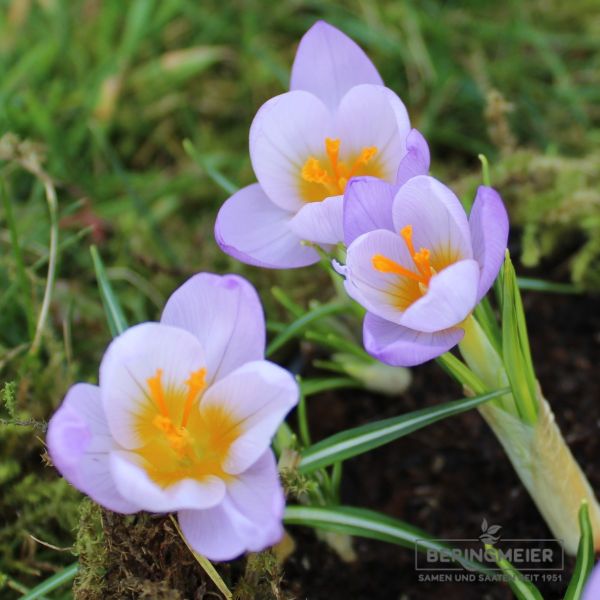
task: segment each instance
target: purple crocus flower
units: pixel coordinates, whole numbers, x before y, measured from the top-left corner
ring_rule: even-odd
[[[391,182],[405,179],[408,173],[428,173],[429,154],[426,142],[418,132],[410,129],[409,117],[401,100],[385,86],[372,62],[350,38],[327,23],[319,21],[305,34],[300,43],[292,69],[291,90],[266,102],[257,113],[250,130],[250,155],[258,182],[236,192],[221,208],[215,226],[215,237],[223,251],[246,263],[269,268],[291,268],[305,266],[319,261],[318,252],[300,242],[307,240],[326,248],[343,240],[343,195],[348,183],[354,176],[369,175]]]
[[[260,551],[281,538],[284,497],[270,443],[274,432],[298,399],[298,385],[288,372],[264,359],[265,325],[261,304],[253,287],[239,276],[202,273],[191,278],[170,297],[159,323],[144,323],[131,328],[111,342],[100,365],[100,385],[74,384],[50,422],[46,443],[55,466],[70,483],[106,508],[120,513],[177,511],[181,529],[193,549],[213,560],[230,560],[246,551]]]
[[[590,575],[586,583],[581,600],[600,600],[600,563],[597,563]]]
[[[508,218],[500,196],[491,187],[479,187],[468,221],[460,201],[451,190],[432,177],[420,175],[410,179],[394,195],[391,186],[370,179],[356,180],[347,192],[345,214],[346,240],[349,244],[346,267],[341,268],[349,295],[367,309],[363,330],[364,345],[368,352],[383,362],[395,366],[413,366],[440,355],[460,342],[464,334],[461,325],[492,285],[503,261],[508,237]]]

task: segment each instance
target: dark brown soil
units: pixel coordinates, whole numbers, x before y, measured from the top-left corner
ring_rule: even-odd
[[[375,509],[420,527],[438,538],[470,538],[479,536],[482,520],[501,525],[504,538],[540,539],[553,537],[514,472],[499,444],[476,411],[446,420],[346,463],[342,493],[342,503]],[[576,296],[561,296],[531,292],[524,295],[534,359],[540,381],[568,443],[596,490],[600,491],[600,435],[600,382],[596,375],[600,357],[600,316],[595,299]],[[508,587],[501,583],[420,582],[414,567],[414,551],[369,540],[356,540],[357,563],[345,564],[311,533],[299,527],[291,529],[298,542],[298,550],[285,566],[286,588],[299,599],[326,600],[428,599],[442,597],[446,600],[508,599],[513,597]],[[404,396],[395,400],[351,391],[312,398],[309,408],[313,434],[317,439],[345,428],[458,398],[462,392],[434,362],[414,369],[414,383]],[[567,558],[561,582],[537,582],[546,600],[561,598],[570,577],[573,561]]]

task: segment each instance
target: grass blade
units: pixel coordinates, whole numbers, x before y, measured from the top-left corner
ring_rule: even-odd
[[[335,532],[382,541],[421,551],[432,549],[443,555],[451,555],[451,548],[437,541],[425,532],[402,521],[371,510],[346,506],[326,506],[322,507],[310,506],[291,505],[286,508],[284,516],[284,522],[289,525],[302,525]],[[459,560],[460,564],[469,570],[474,571],[487,572],[484,566],[477,563],[465,560]]]
[[[582,596],[585,585],[594,565],[594,551],[593,534],[589,514],[588,504],[584,501],[581,506],[579,512],[579,521],[581,534],[574,572],[563,600],[580,600]]]
[[[74,579],[79,569],[79,563],[75,563],[46,579],[23,596],[21,600],[28,600],[41,599],[43,595],[56,589]]]
[[[501,569],[503,574],[507,576],[508,584],[518,600],[543,600],[543,597],[535,585],[528,580],[507,560],[501,557],[496,548],[489,544],[485,544],[486,552],[494,556],[497,564]]]
[[[310,324],[324,317],[328,316],[348,310],[348,303],[333,303],[319,306],[306,313],[301,317],[295,320],[283,331],[273,339],[267,348],[266,356],[269,357],[291,339],[299,334]]]
[[[115,337],[123,332],[128,326],[119,302],[118,302],[106,273],[104,265],[96,247],[92,245],[90,248],[98,285],[108,324],[112,337]]]
[[[499,390],[472,398],[449,402],[441,405],[428,408],[343,431],[321,441],[303,450],[299,469],[306,473],[335,463],[366,452],[390,442],[440,420],[472,409],[492,399],[506,394],[506,390]]]

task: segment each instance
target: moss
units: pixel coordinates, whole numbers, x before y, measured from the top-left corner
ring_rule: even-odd
[[[281,590],[282,568],[272,550],[259,553],[251,554],[246,558],[246,565],[244,574],[237,583],[233,591],[233,596],[234,600],[286,600],[292,597],[287,595]]]

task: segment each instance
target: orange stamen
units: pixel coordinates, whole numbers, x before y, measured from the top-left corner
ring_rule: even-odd
[[[372,256],[372,263],[374,268],[379,271],[385,273],[391,273],[406,277],[418,282],[423,283],[423,277],[407,269],[395,261],[379,254]]]
[[[412,241],[412,236],[413,230],[411,225],[408,225],[401,229],[400,234],[404,241],[412,257],[416,254]]]
[[[421,248],[418,252],[413,254],[412,258],[416,265],[419,270],[427,280],[427,283],[433,274],[429,259],[430,257],[430,251],[426,248]]]
[[[166,406],[164,391],[161,380],[162,376],[162,369],[157,369],[155,376],[148,378],[147,382],[150,392],[151,397],[156,403],[158,408],[164,417],[169,417],[167,404]]]
[[[188,387],[188,392],[185,403],[183,414],[181,427],[186,428],[192,408],[199,395],[206,387],[206,368],[202,368],[191,373],[190,378],[185,382]]]
[[[349,169],[344,162],[339,160],[340,139],[325,138],[325,144],[326,155],[329,161],[329,165],[324,167],[318,159],[313,156],[308,157],[301,170],[301,177],[306,181],[310,183],[316,183],[324,186],[330,194],[335,195],[343,194],[348,181],[352,177],[357,174],[358,170],[368,164],[378,151],[376,147],[366,147],[362,149],[359,155]]]

